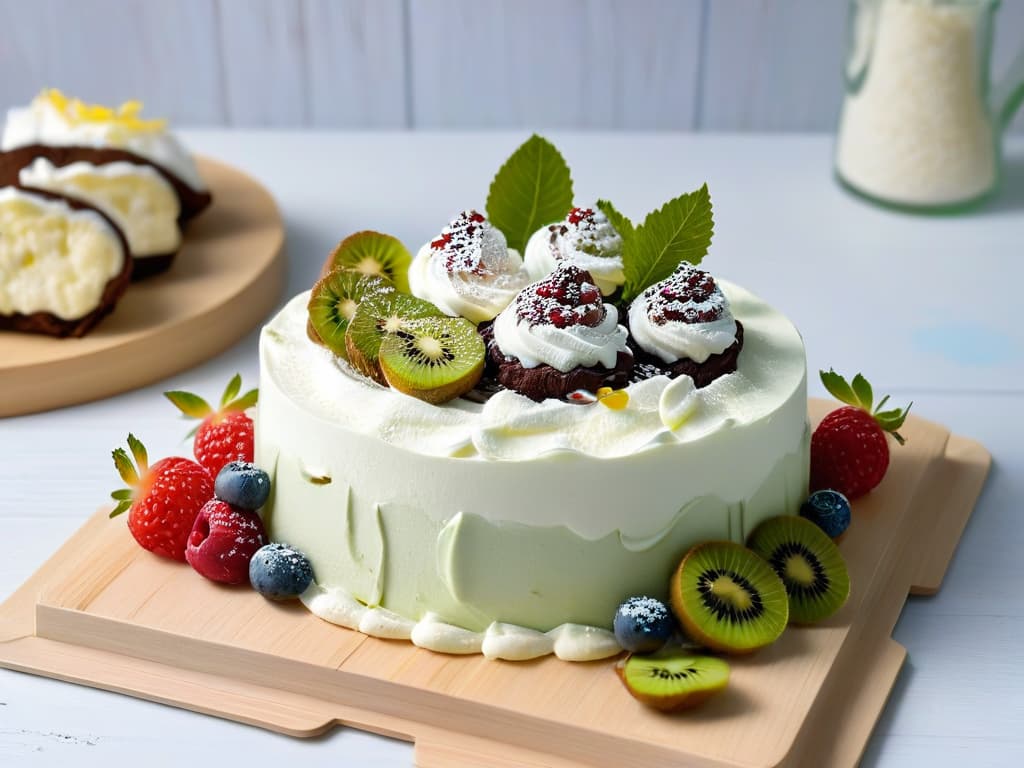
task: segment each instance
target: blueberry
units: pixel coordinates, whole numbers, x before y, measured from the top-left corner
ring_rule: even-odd
[[[851,522],[851,506],[846,496],[835,490],[826,489],[817,491],[811,494],[801,507],[800,515],[808,519],[819,527],[831,538],[836,538],[846,531]]]
[[[274,600],[288,600],[301,595],[308,587],[313,579],[313,568],[305,555],[286,544],[280,543],[271,543],[260,548],[252,557],[249,564],[249,578],[254,589],[266,598]]]
[[[617,640],[622,647],[630,652],[645,653],[657,651],[671,638],[675,629],[675,623],[672,615],[663,603],[651,597],[631,597],[619,606],[614,618],[614,632]]]
[[[257,510],[265,504],[269,496],[271,485],[268,474],[253,463],[234,461],[225,465],[218,474],[215,480],[215,495],[220,499],[238,508],[253,511]]]

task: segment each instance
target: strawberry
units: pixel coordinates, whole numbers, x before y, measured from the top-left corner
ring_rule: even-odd
[[[196,459],[215,479],[223,466],[233,461],[252,462],[254,457],[254,432],[252,419],[243,412],[257,403],[258,389],[253,389],[238,398],[242,379],[237,373],[229,383],[221,399],[219,409],[215,411],[207,402],[198,396],[184,391],[170,391],[163,393],[186,417],[203,419],[195,431],[193,450]]]
[[[128,528],[140,546],[158,555],[185,562],[186,545],[195,520],[201,508],[214,494],[214,482],[206,469],[194,461],[179,457],[165,458],[150,467],[145,446],[129,433],[128,442],[134,462],[122,447],[113,451],[114,464],[123,480],[129,487],[111,493],[112,498],[118,502],[110,517],[115,517],[129,509]]]
[[[886,473],[890,459],[887,432],[901,445],[906,441],[896,430],[902,426],[911,407],[882,410],[890,398],[884,397],[873,409],[873,394],[871,386],[860,373],[849,383],[840,375],[831,370],[820,372],[822,383],[832,395],[847,405],[828,414],[813,432],[811,444],[810,490],[833,489],[852,499],[862,496],[878,485]]]

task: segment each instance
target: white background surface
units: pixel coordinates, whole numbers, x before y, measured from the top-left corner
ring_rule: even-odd
[[[831,131],[835,126],[843,88],[841,75],[849,0],[331,0],[0,0],[0,107],[24,103],[46,85],[107,104],[142,97],[154,114],[191,125],[461,129],[474,128],[653,129],[717,131]],[[999,74],[1024,42],[1024,0],[1005,0],[998,13],[993,69]]]
[[[1022,660],[1024,553],[1021,501],[1024,496],[1024,327],[1019,321],[1024,241],[1024,140],[1010,145],[1002,194],[981,212],[951,219],[905,216],[873,208],[844,194],[830,178],[831,139],[823,136],[731,136],[551,134],[574,170],[578,202],[606,195],[634,219],[668,198],[708,180],[715,206],[716,234],[706,267],[759,293],[792,317],[807,338],[809,367],[862,371],[899,402],[915,399],[914,411],[983,442],[996,458],[991,477],[938,597],[910,600],[894,633],[910,655],[863,762],[867,766],[1016,766],[1024,764],[1024,664]],[[526,134],[308,134],[193,132],[183,134],[194,149],[241,166],[265,182],[281,204],[288,228],[289,296],[309,286],[330,246],[353,229],[374,228],[394,233],[415,249],[462,207],[483,206],[491,175]],[[189,452],[182,438],[189,428],[159,394],[167,388],[189,389],[214,399],[236,370],[255,385],[258,368],[255,332],[218,358],[154,386],[104,401],[0,422],[0,599],[11,592],[99,506],[118,483],[108,454],[132,430],[148,444],[151,456]],[[343,729],[312,741],[300,741],[146,702],[0,670],[0,767],[218,764],[332,766],[411,766],[410,745]]]

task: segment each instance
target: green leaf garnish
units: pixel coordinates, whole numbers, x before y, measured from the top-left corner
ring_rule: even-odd
[[[601,199],[596,202],[597,208],[605,214],[609,221],[625,242],[634,235],[634,226],[630,219],[618,211],[610,201]]]
[[[844,404],[858,406],[858,401],[857,397],[849,383],[841,375],[830,369],[828,372],[824,371],[819,372],[821,380],[826,389],[831,395]]]
[[[222,396],[220,403],[222,408],[228,404],[237,395],[240,390],[242,381],[240,374],[236,373],[227,386]]]
[[[535,134],[518,148],[499,170],[491,183],[486,205],[487,215],[491,223],[505,235],[509,247],[522,252],[530,236],[540,227],[563,219],[573,206],[573,189],[570,171],[563,157],[550,142]]]
[[[198,396],[188,392],[182,391],[168,391],[163,394],[171,402],[187,417],[201,419],[213,413],[212,407],[203,399]]]
[[[666,278],[684,261],[698,265],[708,250],[713,232],[713,220],[711,200],[706,183],[700,189],[671,200],[659,209],[648,214],[643,223],[635,228],[631,236],[624,237],[623,264],[625,276],[622,298],[624,302],[630,301],[648,287]]]

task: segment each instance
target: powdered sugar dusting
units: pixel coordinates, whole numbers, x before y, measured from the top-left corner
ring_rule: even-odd
[[[518,319],[530,325],[552,325],[558,328],[580,325],[595,327],[601,324],[607,313],[599,290],[588,272],[572,264],[561,265],[546,278],[528,286],[515,297],[515,308]]]
[[[666,279],[646,289],[641,298],[647,305],[647,314],[651,321],[659,325],[672,321],[691,324],[712,322],[721,318],[727,308],[726,299],[711,274],[684,262]]]
[[[633,619],[638,626],[643,627],[655,625],[665,620],[668,615],[668,611],[665,605],[659,600],[646,596],[631,598],[620,607],[619,611],[622,615]]]
[[[575,255],[582,254],[605,258],[613,258],[621,255],[622,245],[621,235],[615,230],[603,212],[590,208],[577,208],[571,210],[565,220],[549,227],[552,252],[556,260],[572,260]]]

